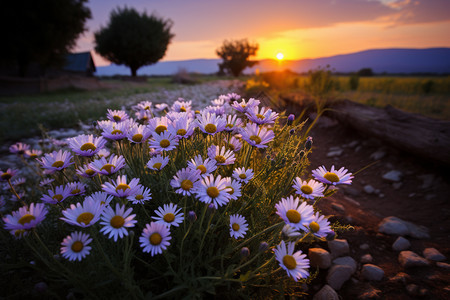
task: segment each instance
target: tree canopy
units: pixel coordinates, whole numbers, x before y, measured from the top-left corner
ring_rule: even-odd
[[[91,18],[91,12],[89,8],[84,6],[87,0],[26,0],[24,1],[10,1],[6,4],[2,6],[0,16],[2,24],[2,47],[0,47],[0,59],[4,65],[13,66],[17,66],[19,70],[19,75],[25,76],[28,66],[33,62],[45,67],[52,65],[62,64],[67,53],[73,48],[79,35],[86,30],[85,25],[86,20]]]
[[[250,58],[251,56],[255,56],[260,46],[256,43],[249,43],[247,39],[243,39],[241,40],[230,40],[232,41],[225,40],[220,48],[216,50],[217,55],[223,59],[223,62],[219,64],[220,70],[223,71],[227,71],[236,77],[240,75],[245,68],[253,66],[259,62],[255,61],[251,61]]]
[[[140,14],[134,9],[125,7],[116,9],[111,12],[108,25],[95,33],[96,51],[101,55],[110,61],[116,64],[129,66],[132,76],[136,76],[137,69],[145,65],[150,65],[155,63],[164,57],[169,43],[174,36],[170,31],[173,23],[170,19],[166,20],[157,16],[144,13]]]

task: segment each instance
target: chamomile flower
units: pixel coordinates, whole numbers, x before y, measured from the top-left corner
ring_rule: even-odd
[[[225,106],[208,106],[202,110],[202,115],[207,114],[214,114],[219,117],[219,116],[223,116],[225,113]]]
[[[215,160],[217,165],[225,165],[234,164],[235,160],[236,159],[234,154],[231,150],[227,150],[225,146],[224,146],[220,148],[218,146],[212,145],[208,148],[208,155],[210,158]]]
[[[108,158],[107,160],[105,157],[101,157],[101,158],[94,161],[89,164],[90,169],[91,169],[95,172],[104,175],[111,175],[117,172],[123,168],[125,167],[125,160],[123,156],[113,155]]]
[[[86,191],[86,185],[80,182],[70,182],[72,183],[68,183],[67,186],[69,188],[71,196],[80,195],[84,194]]]
[[[59,218],[69,224],[82,227],[87,227],[91,226],[96,223],[99,219],[104,207],[100,202],[88,197],[86,197],[83,204],[79,203],[70,205],[70,208],[62,211],[63,217]]]
[[[30,150],[25,150],[24,156],[28,158],[36,158],[42,155],[42,151],[37,149],[34,149]]]
[[[278,116],[278,113],[274,112],[270,109],[265,107],[260,108],[259,110],[257,106],[247,110],[246,115],[250,121],[260,125],[265,124],[273,124]]]
[[[150,188],[147,188],[141,185],[138,185],[138,187],[136,190],[135,194],[128,196],[127,199],[128,201],[132,201],[132,204],[143,204],[144,202],[149,200],[153,198],[151,196],[151,192]]]
[[[307,259],[305,254],[303,254],[300,250],[294,253],[295,247],[295,242],[289,242],[286,244],[283,240],[274,250],[276,258],[282,268],[287,272],[288,276],[292,277],[296,281],[309,277],[309,270],[308,270],[310,266],[309,259]]]
[[[231,103],[240,99],[242,97],[238,94],[234,93],[229,93],[226,95],[222,95],[218,97],[224,99],[227,103]]]
[[[230,115],[226,116],[226,122],[225,131],[231,132],[235,130],[241,126],[242,122],[242,120],[235,115]]]
[[[60,203],[70,196],[72,196],[71,192],[72,190],[70,186],[66,185],[67,186],[61,185],[56,187],[54,191],[52,190],[48,190],[48,195],[44,194],[41,198],[42,201],[47,203],[54,204]]]
[[[291,225],[285,224],[282,230],[282,236],[284,239],[295,238],[299,237],[303,234],[298,231],[290,226]]]
[[[240,140],[234,136],[232,136],[229,140],[229,142],[225,137],[224,141],[229,143],[228,144],[227,147],[231,150],[236,153],[239,152],[242,147],[242,144]]]
[[[277,210],[277,214],[289,225],[295,229],[304,231],[308,231],[308,227],[313,218],[313,207],[309,205],[305,202],[300,203],[298,196],[294,199],[293,195],[287,198],[281,198],[283,199],[274,206]]]
[[[19,186],[25,183],[26,181],[26,179],[24,177],[20,177],[16,179],[11,182],[13,186]]]
[[[39,184],[42,187],[47,185],[51,185],[51,183],[56,179],[50,178],[46,178],[42,180],[41,180]]]
[[[111,153],[108,149],[104,148],[100,150],[97,154],[97,156],[101,158],[104,157],[106,157],[104,158],[108,157]]]
[[[332,231],[328,219],[318,213],[318,212],[313,215],[313,219],[309,225],[309,231],[315,236],[321,238],[326,237],[329,232]]]
[[[212,174],[201,180],[200,184],[195,192],[196,196],[200,201],[208,204],[213,203],[216,208],[217,208],[228,203],[230,199],[230,194],[228,193],[229,189],[226,184],[227,184],[226,180],[219,175],[215,179]]]
[[[150,159],[146,165],[149,169],[159,171],[163,169],[168,163],[169,161],[169,157],[163,157],[162,155],[158,154]]]
[[[150,141],[150,147],[154,148],[157,151],[170,151],[176,148],[178,144],[178,138],[167,131],[168,132],[164,132],[159,135],[157,134],[153,135],[153,137]]]
[[[103,121],[103,123],[98,122],[100,123],[99,124],[102,129],[102,133],[101,133],[103,137],[113,140],[120,140],[126,138],[127,136],[128,131],[132,123],[128,121],[126,121],[118,123],[110,121]]]
[[[205,134],[213,135],[224,130],[226,126],[226,121],[222,117],[218,116],[214,113],[203,113],[199,119],[197,119],[198,126],[202,132],[207,133]]]
[[[113,198],[114,197],[102,191],[98,191],[90,195],[85,198],[85,202],[87,200],[95,202],[100,204],[100,206],[105,207],[109,205]]]
[[[324,196],[323,191],[324,193],[325,188],[323,184],[312,179],[311,179],[307,182],[308,181],[303,181],[298,177],[297,177],[293,180],[294,184],[292,187],[296,190],[296,194],[300,194],[303,198],[308,199],[313,199],[316,197],[322,197]]]
[[[102,137],[95,137],[92,135],[83,135],[85,134],[72,138],[67,139],[70,148],[78,155],[90,157],[98,153],[105,145],[107,141]]]
[[[152,134],[153,135],[159,135],[168,130],[169,122],[168,118],[166,117],[156,117],[149,120],[148,129]]]
[[[237,200],[241,195],[241,184],[239,181],[235,180],[230,177],[227,177],[225,178],[226,182],[226,187],[229,189],[228,192],[230,199],[231,200]]]
[[[58,150],[60,151],[56,152],[58,151],[54,151],[51,153],[47,153],[40,159],[35,159],[41,164],[42,168],[44,168],[49,170],[52,172],[56,171],[60,171],[64,169],[73,164],[75,163],[71,161],[73,157],[71,153],[67,151]]]
[[[14,144],[9,147],[9,151],[12,153],[20,155],[23,155],[26,151],[30,149],[30,145],[18,142],[19,143]]]
[[[97,175],[97,172],[91,168],[90,164],[86,164],[81,166],[80,166],[76,169],[76,173],[81,176],[87,178],[91,178]]]
[[[334,164],[329,171],[323,166],[319,167],[319,168],[312,171],[312,175],[316,178],[315,179],[326,184],[334,185],[345,184],[350,185],[354,177],[352,173],[348,173],[348,170],[343,167],[342,166],[339,170],[335,169]]]
[[[172,180],[171,179],[170,185],[174,188],[176,193],[181,194],[185,196],[190,196],[197,187],[200,182],[201,176],[201,171],[197,169],[183,168],[177,172]]]
[[[9,180],[16,175],[17,175],[18,171],[18,170],[8,168],[6,171],[4,171],[0,170],[0,181],[7,181]]]
[[[242,135],[242,139],[249,143],[252,146],[259,148],[263,148],[267,147],[267,143],[271,142],[274,138],[274,134],[273,130],[269,130],[264,127],[259,127],[258,124],[254,123],[248,123],[244,129],[243,127],[240,131],[241,135]]]
[[[178,208],[178,206],[172,203],[168,204],[164,204],[163,207],[159,207],[155,212],[157,215],[157,217],[152,217],[155,221],[157,223],[163,224],[168,227],[169,227],[173,226],[178,227],[180,223],[182,223],[184,219],[184,215],[181,211],[181,208]]]
[[[145,110],[140,110],[136,112],[135,111],[135,115],[136,119],[140,121],[144,124],[148,124],[148,121],[153,117],[151,113],[151,111]]]
[[[193,170],[199,170],[201,171],[200,175],[203,177],[207,176],[215,170],[217,169],[217,167],[215,159],[206,158],[204,161],[201,155],[198,155],[192,159],[188,163],[188,167]]]
[[[143,252],[150,253],[152,257],[157,254],[161,254],[164,249],[165,251],[170,244],[171,237],[169,228],[166,225],[154,222],[150,222],[152,223],[146,225],[141,236],[139,240],[143,249]]]
[[[245,168],[241,167],[243,168],[238,168],[234,169],[232,177],[242,183],[246,184],[247,183],[253,178],[254,174],[252,169],[249,169],[245,170]]]
[[[260,103],[260,101],[253,98],[251,98],[246,102],[243,98],[241,102],[234,101],[231,107],[240,112],[245,113],[250,109],[259,105]]]
[[[108,238],[113,238],[115,242],[120,238],[128,235],[128,232],[126,228],[134,227],[138,220],[133,220],[136,216],[135,214],[131,214],[132,212],[132,208],[128,208],[125,212],[125,205],[122,206],[117,203],[114,211],[110,206],[109,206],[104,209],[101,218],[100,224],[104,226],[100,230],[103,234],[107,235],[109,234]]]
[[[137,190],[139,187],[139,178],[133,178],[128,185],[127,180],[127,176],[125,175],[119,176],[121,175],[119,175],[116,180],[117,181],[112,183],[106,182],[102,185],[102,189],[107,193],[114,196],[121,198],[125,198],[132,195],[136,194]]]
[[[108,109],[107,112],[107,118],[112,121],[118,123],[125,121],[130,118],[129,117],[128,115],[125,111],[121,110],[114,110]]]
[[[4,228],[7,230],[27,230],[35,227],[44,220],[47,213],[48,212],[43,203],[31,203],[30,206],[24,206],[20,208],[16,211],[13,211],[10,215],[6,215],[3,219],[4,223]]]
[[[192,101],[185,101],[183,98],[179,98],[177,101],[176,100],[172,106],[172,111],[177,112],[190,112],[192,108]]]
[[[127,133],[127,137],[130,142],[134,143],[139,144],[144,142],[150,137],[151,133],[147,126],[143,125],[134,125],[130,126]]]
[[[77,231],[79,232],[74,232],[69,235],[65,238],[61,244],[62,246],[60,250],[62,256],[70,261],[76,261],[76,260],[80,261],[90,253],[91,247],[87,245],[89,245],[92,241],[89,234],[84,233]]]
[[[235,214],[230,216],[230,236],[236,239],[241,238],[243,238],[246,233],[248,229],[248,225],[245,218],[239,214]]]
[[[164,110],[168,108],[168,105],[165,103],[161,103],[159,104],[155,104],[155,111],[158,112],[164,111]]]
[[[174,136],[178,138],[188,138],[193,134],[194,130],[195,124],[191,118],[186,114],[182,115],[184,116],[181,116],[172,122],[171,123],[168,128],[169,132]]]
[[[133,107],[136,111],[142,110],[151,112],[152,108],[152,102],[148,101],[142,101]]]

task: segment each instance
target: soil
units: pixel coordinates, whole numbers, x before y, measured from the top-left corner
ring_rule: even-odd
[[[344,186],[331,197],[321,200],[319,207],[325,215],[333,215],[330,220],[354,226],[354,230],[338,234],[338,239],[346,239],[350,246],[350,254],[358,263],[364,254],[370,253],[374,259],[372,263],[384,269],[385,276],[381,282],[367,282],[360,275],[360,271],[356,272],[351,280],[347,281],[337,293],[344,299],[356,299],[366,292],[375,289],[379,290],[378,299],[450,299],[450,272],[433,264],[431,266],[405,270],[398,262],[398,253],[391,248],[397,237],[378,233],[378,226],[383,217],[394,216],[428,228],[431,238],[420,240],[407,237],[411,244],[411,250],[421,255],[425,248],[434,247],[448,258],[450,257],[450,205],[449,198],[450,178],[447,165],[440,166],[385,145],[379,140],[358,134],[353,128],[346,127],[327,117],[322,117],[310,133],[313,138],[313,152],[309,157],[311,170],[323,165],[328,168],[334,165],[338,168],[343,166],[356,175],[351,186]],[[313,281],[308,292],[311,298],[325,283],[326,271],[322,270],[318,278]],[[402,171],[403,177],[399,184],[394,184],[383,179],[383,175],[392,170]],[[407,282],[388,280],[401,271],[409,275]],[[326,157],[332,147],[338,147],[343,150],[341,155],[333,157]],[[416,284],[420,292],[408,294],[406,286],[410,284]],[[385,156],[376,161],[370,156],[377,151],[385,152]],[[370,185],[380,193],[369,194],[362,189],[367,185]],[[434,175],[431,184],[424,184],[423,175]],[[333,209],[332,204],[342,205],[344,209]],[[359,247],[364,244],[370,245],[366,251]],[[288,113],[300,114],[300,111],[289,111]],[[327,244],[323,243],[317,246],[327,248]],[[359,271],[363,264],[359,263]]]

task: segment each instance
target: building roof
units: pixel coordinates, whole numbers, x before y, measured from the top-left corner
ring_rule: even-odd
[[[79,53],[71,53],[66,56],[66,63],[63,68],[63,69],[67,71],[78,72],[85,72],[89,70],[90,70],[95,73],[96,69],[96,68],[94,63],[90,52],[83,52]]]

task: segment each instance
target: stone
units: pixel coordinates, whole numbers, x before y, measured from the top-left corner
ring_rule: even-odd
[[[328,269],[331,265],[331,254],[327,251],[325,249],[319,248],[310,248],[308,254],[308,256],[310,260],[310,265],[313,267],[318,267],[322,269]]]
[[[434,174],[423,174],[425,175],[416,176],[423,181],[423,182],[420,188],[422,189],[426,189],[430,188],[435,180],[435,178]]]
[[[320,291],[315,294],[313,298],[313,300],[339,300],[339,297],[335,290],[330,286],[328,285],[324,285]]]
[[[365,185],[363,188],[364,192],[368,193],[366,194],[371,194],[375,193],[375,188],[370,185]]]
[[[363,265],[361,273],[364,279],[372,281],[381,281],[384,276],[384,270],[381,268],[375,265],[371,264],[366,264],[364,265]]]
[[[336,239],[332,241],[328,241],[328,246],[330,250],[332,257],[335,258],[345,255],[349,253],[349,246],[347,240],[343,239]]]
[[[437,262],[436,265],[437,266],[441,268],[443,268],[449,270],[450,270],[450,264],[442,262]]]
[[[349,186],[345,186],[343,189],[345,194],[347,194],[351,196],[358,196],[360,195],[360,191],[357,189],[353,187]]]
[[[402,172],[395,170],[391,170],[383,175],[382,178],[388,181],[395,182],[399,182],[403,176]]]
[[[356,272],[357,267],[357,263],[353,258],[349,256],[344,256],[346,257],[340,257],[333,260],[333,264],[336,265],[346,265],[351,267],[352,269],[352,274]]]
[[[370,158],[374,160],[378,160],[381,159],[386,156],[386,152],[383,150],[379,150],[375,152],[370,155]]]
[[[369,287],[361,293],[358,297],[359,300],[365,300],[380,299],[382,291],[378,289],[373,287],[374,286],[369,285]]]
[[[361,244],[360,247],[360,249],[365,250],[367,250],[371,247],[369,245],[365,243],[366,244]]]
[[[335,203],[332,203],[331,205],[331,209],[332,208],[336,211],[341,213],[345,213],[345,209],[343,205]]]
[[[334,150],[330,151],[327,153],[327,157],[337,157],[341,155],[342,155],[343,151],[342,149],[337,149],[339,150]]]
[[[347,146],[350,148],[352,148],[356,147],[359,143],[356,139],[355,141],[350,142]]]
[[[350,266],[344,265],[333,265],[329,270],[326,278],[328,285],[329,285],[335,290],[339,290],[345,282],[349,280],[352,274],[352,269]]]
[[[418,226],[412,223],[393,216],[390,216],[385,218],[380,222],[378,230],[380,232],[392,235],[398,235],[402,236],[407,235],[419,239],[425,239],[430,238],[427,228],[422,226]]]
[[[406,239],[400,236],[401,237],[398,237],[394,243],[393,242],[392,249],[395,251],[401,251],[409,249],[411,245],[409,241],[409,240]]]
[[[395,276],[390,278],[389,281],[393,281],[396,282],[398,281],[404,283],[402,284],[406,284],[407,281],[410,280],[410,276],[406,273],[402,272],[400,272],[395,275]]]
[[[446,257],[436,249],[434,248],[426,248],[425,250],[424,248],[423,254],[425,258],[432,261],[436,261],[438,262],[446,260]]]
[[[419,287],[415,284],[410,284],[406,286],[406,290],[408,294],[412,296],[416,296],[418,295]]]
[[[366,254],[362,256],[360,260],[360,261],[362,264],[371,263],[373,260],[373,258],[371,254]]]
[[[429,266],[430,263],[426,259],[411,251],[401,251],[399,254],[398,259],[403,268],[416,267],[420,267]]]

